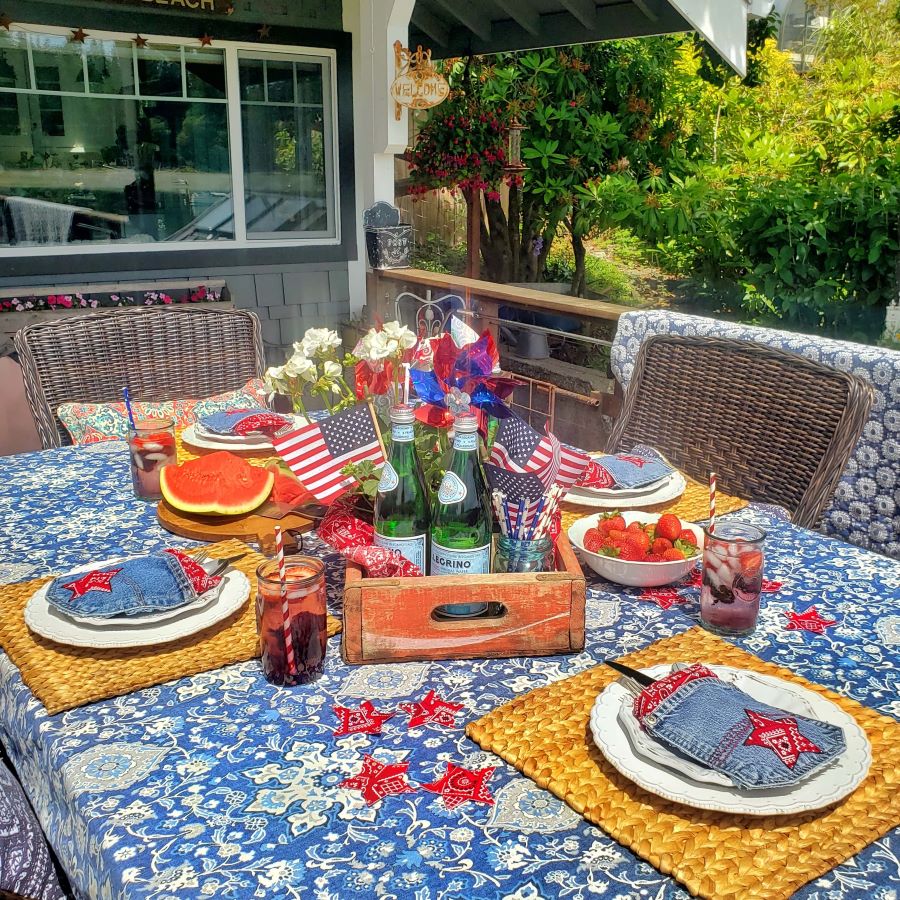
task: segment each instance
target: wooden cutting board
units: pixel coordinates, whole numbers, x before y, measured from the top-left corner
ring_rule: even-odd
[[[214,542],[234,538],[249,542],[257,543],[262,551],[267,554],[274,552],[274,526],[279,525],[284,532],[291,531],[301,533],[311,531],[315,520],[295,512],[289,513],[279,520],[250,513],[237,516],[211,516],[193,515],[176,510],[162,499],[157,506],[157,517],[161,526],[172,533],[191,539]]]

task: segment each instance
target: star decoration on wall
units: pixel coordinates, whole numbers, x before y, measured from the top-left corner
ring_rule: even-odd
[[[637,599],[653,602],[663,610],[667,610],[676,605],[682,605],[687,603],[687,597],[683,596],[676,590],[672,588],[645,588]]]
[[[75,43],[83,43],[88,35],[87,31],[86,33],[83,28],[80,27],[72,31],[70,42]]]
[[[488,767],[477,770],[469,770],[448,762],[446,773],[438,780],[432,783],[423,783],[421,787],[442,797],[445,807],[451,810],[466,802],[470,801],[494,805],[494,800],[486,785],[497,767]]]
[[[229,16],[230,16],[235,12],[235,8],[233,4],[229,4],[225,9],[225,14]]]
[[[0,27],[4,28],[9,31],[13,21],[7,14],[3,13],[0,16]]]
[[[359,709],[353,709],[335,705],[333,709],[339,720],[340,726],[332,733],[336,737],[354,734],[380,734],[383,723],[393,717],[394,713],[382,713],[376,710],[371,702],[366,700],[361,703]]]
[[[367,805],[371,806],[387,796],[416,792],[405,778],[410,763],[382,763],[373,757],[368,755],[363,758],[362,768],[359,773],[341,782],[340,787],[360,790]]]
[[[271,26],[268,24],[264,24],[258,29],[257,33],[260,39],[266,39],[270,37]]]
[[[796,720],[792,717],[774,719],[745,708],[746,713],[754,729],[744,742],[744,746],[759,746],[771,749],[788,768],[794,769],[801,753],[822,753],[821,749],[805,737],[799,730]]]
[[[141,49],[147,46],[149,40],[138,34],[133,38],[133,42],[137,48]]]
[[[788,620],[784,627],[788,630],[804,630],[817,634],[824,634],[826,629],[837,624],[837,620],[829,619],[820,615],[814,604],[801,614],[794,611],[787,611],[783,613]]]
[[[76,580],[65,584],[62,586],[72,592],[72,600],[78,599],[93,590],[112,593],[111,581],[122,569],[111,569],[106,571],[94,570]]]
[[[199,39],[200,47],[211,46],[212,42],[212,37],[205,32]]]
[[[434,691],[430,690],[420,701],[402,702],[397,705],[410,716],[407,728],[411,729],[419,727],[425,724],[432,723],[446,727],[454,727],[456,713],[464,708],[464,704],[450,703],[436,696]]]

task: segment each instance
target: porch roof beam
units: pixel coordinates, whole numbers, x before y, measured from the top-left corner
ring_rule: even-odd
[[[561,5],[570,13],[586,28],[592,31],[596,29],[598,25],[596,7],[594,0],[561,0]]]
[[[514,21],[530,34],[537,36],[540,32],[540,16],[530,0],[493,0],[497,5]]]
[[[414,9],[411,19],[412,24],[429,37],[437,44],[445,47],[449,40],[450,34],[449,29],[431,12],[426,8],[418,6]]]
[[[447,13],[484,41],[490,41],[492,30],[491,20],[486,14],[478,12],[468,0],[436,0],[437,4]]]
[[[632,0],[635,6],[652,22],[658,21],[659,17],[658,13],[651,8],[647,0]]]

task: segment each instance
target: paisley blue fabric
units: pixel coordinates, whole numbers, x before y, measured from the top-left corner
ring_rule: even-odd
[[[681,588],[682,603],[665,610],[629,590],[595,579],[589,583],[585,651],[557,657],[448,661],[348,667],[341,662],[338,639],[331,639],[322,679],[307,687],[281,688],[267,684],[255,659],[49,717],[22,681],[17,669],[0,652],[0,730],[44,827],[81,897],[192,900],[207,897],[319,900],[383,897],[387,900],[592,900],[669,900],[689,897],[675,882],[589,824],[559,800],[465,737],[462,725],[505,701],[698,624],[698,589]],[[768,530],[766,577],[785,582],[779,593],[763,595],[759,629],[736,644],[896,718],[900,715],[900,567],[894,560],[796,528],[768,510],[751,509],[738,514]],[[158,527],[153,507],[133,499],[125,444],[111,442],[0,459],[0,580],[10,582],[58,572],[95,560],[153,550],[179,542]],[[449,812],[435,795],[422,790],[365,806],[358,792],[338,786],[358,770],[367,752],[384,761],[410,762],[409,777],[416,784],[439,779],[450,762],[470,768],[497,767],[489,783],[495,805],[468,803]],[[900,895],[900,834],[894,832],[799,891],[802,900],[890,899]],[[408,732],[399,703],[422,698],[430,689],[449,702],[464,704],[454,729],[430,725]],[[397,710],[380,734],[334,738],[334,705],[356,707],[367,698],[380,710]],[[811,605],[838,623],[820,635],[785,629],[787,611],[805,612]],[[328,557],[330,611],[340,613],[341,565]]]
[[[900,352],[883,348],[663,311],[628,312],[620,318],[611,353],[611,367],[616,378],[625,388],[630,381],[640,345],[646,337],[658,334],[700,335],[745,339],[786,350],[863,377],[872,384],[876,396],[873,410],[822,520],[821,530],[857,545],[900,558]]]

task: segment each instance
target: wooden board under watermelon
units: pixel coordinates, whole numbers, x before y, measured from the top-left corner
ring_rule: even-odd
[[[258,543],[262,551],[267,554],[274,551],[274,526],[278,525],[285,531],[304,533],[313,529],[315,523],[313,519],[296,512],[289,513],[279,520],[250,513],[237,516],[207,516],[184,513],[171,507],[164,499],[157,506],[157,520],[167,531],[190,539],[213,542],[233,538]]]

